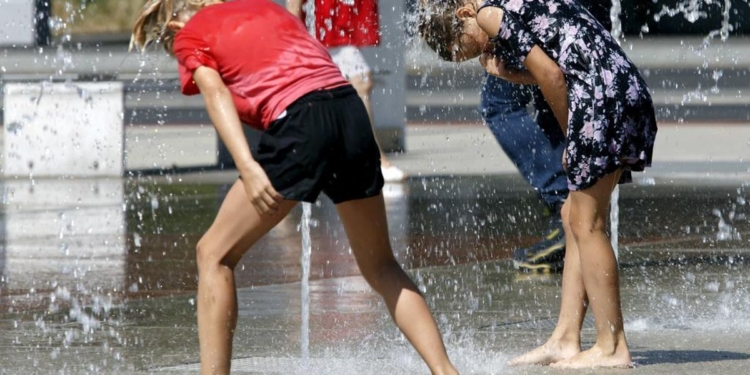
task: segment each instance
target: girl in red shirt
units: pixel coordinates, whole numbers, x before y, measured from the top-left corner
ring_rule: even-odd
[[[233,335],[237,318],[237,305],[233,269],[247,250],[286,216],[299,201],[314,202],[322,190],[334,202],[363,277],[383,298],[396,324],[423,358],[433,374],[457,374],[448,358],[437,326],[423,297],[416,286],[393,257],[381,189],[383,185],[378,148],[374,139],[365,107],[353,88],[344,80],[323,46],[310,36],[301,21],[270,0],[238,0],[225,3],[215,0],[151,0],[143,8],[135,24],[132,44],[142,50],[154,43],[161,43],[178,61],[183,93],[187,95],[202,93],[211,120],[233,157],[241,176],[228,193],[213,223],[197,244],[198,284],[198,322],[202,374],[229,374]],[[241,122],[263,130],[259,146],[251,151],[241,129]]]

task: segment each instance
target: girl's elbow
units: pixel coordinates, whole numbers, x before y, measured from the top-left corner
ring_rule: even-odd
[[[551,85],[555,87],[566,87],[566,81],[565,76],[561,69],[553,69],[547,72],[546,77],[546,81]]]
[[[226,86],[222,85],[211,85],[200,91],[206,97],[212,99],[219,99],[224,97],[231,96],[230,92]]]

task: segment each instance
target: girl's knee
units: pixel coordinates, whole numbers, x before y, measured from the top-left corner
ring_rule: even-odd
[[[210,254],[209,247],[206,240],[203,238],[196,244],[196,259],[199,272],[203,270],[207,269],[210,264],[211,260],[211,256]]]
[[[203,237],[198,242],[196,246],[196,259],[199,272],[204,272],[216,267],[224,266],[233,269],[237,262],[233,260],[228,256],[229,252],[227,251],[222,251],[221,247]]]
[[[607,218],[593,210],[589,210],[584,207],[578,207],[571,203],[567,213],[568,219],[562,221],[567,222],[569,232],[573,234],[576,240],[586,238],[593,235],[599,235],[606,232],[606,226]]]
[[[583,239],[595,235],[599,235],[605,233],[605,221],[588,216],[589,217],[582,217],[575,215],[571,215],[568,222],[569,230],[573,235],[576,240]]]
[[[385,262],[373,265],[365,269],[360,270],[363,276],[370,286],[377,292],[381,292],[384,283],[398,277],[398,275],[404,272],[400,265],[395,260],[393,261]]]
[[[567,200],[563,205],[560,212],[561,219],[565,233],[571,233],[570,216],[570,204],[571,206],[570,200]]]

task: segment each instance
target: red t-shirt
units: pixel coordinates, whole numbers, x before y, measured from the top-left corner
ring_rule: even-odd
[[[380,38],[377,0],[308,0],[313,2],[314,24],[312,32],[326,47],[352,46],[363,47],[379,45]]]
[[[253,127],[264,130],[291,104],[303,95],[318,89],[333,88],[347,83],[323,46],[309,35],[303,23],[282,7],[269,0],[237,0],[230,2],[208,6],[196,13],[175,37],[174,53],[178,61],[182,92],[187,95],[199,94],[199,90],[191,75],[198,67],[205,66],[217,71],[232,94],[236,108],[242,121]]]

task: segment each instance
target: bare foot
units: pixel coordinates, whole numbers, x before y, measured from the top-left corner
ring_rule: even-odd
[[[561,361],[575,356],[580,353],[580,347],[576,345],[557,343],[552,343],[548,342],[543,345],[518,357],[515,358],[509,362],[509,366],[532,365],[547,365]]]
[[[582,352],[568,359],[550,365],[555,368],[568,369],[597,368],[633,368],[634,364],[627,348],[617,349],[613,354],[607,354],[595,345],[590,349]]]

